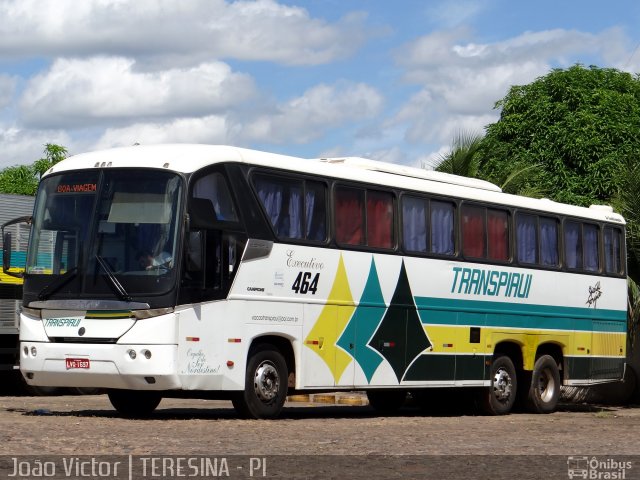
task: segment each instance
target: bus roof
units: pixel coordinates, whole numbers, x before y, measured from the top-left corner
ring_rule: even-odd
[[[460,198],[508,206],[624,224],[624,218],[607,205],[593,205],[588,208],[559,203],[546,199],[536,199],[503,193],[499,187],[486,181],[355,157],[312,159],[306,159],[222,145],[163,144],[144,146],[140,145],[98,151],[76,155],[59,162],[46,172],[45,176],[66,171],[99,168],[129,168],[138,167],[168,170],[184,173],[192,173],[208,165],[223,162],[236,162],[316,175],[322,177],[356,181],[433,194],[439,196]]]

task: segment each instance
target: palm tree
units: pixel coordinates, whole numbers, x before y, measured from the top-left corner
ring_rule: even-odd
[[[440,155],[436,160],[434,170],[441,172],[464,176],[467,177],[478,178],[479,168],[478,152],[484,136],[476,134],[463,132],[458,132],[454,138],[451,146],[451,150],[446,154]]]
[[[504,162],[504,170],[492,175],[483,171],[483,157],[484,139],[482,135],[465,132],[460,132],[455,135],[449,152],[439,156],[436,160],[434,168],[437,171],[475,178],[480,178],[492,182],[500,187],[504,192],[538,198],[546,195],[547,190],[540,180],[539,170],[540,164],[527,164],[523,162]]]

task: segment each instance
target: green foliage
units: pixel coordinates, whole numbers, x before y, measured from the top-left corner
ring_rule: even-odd
[[[32,170],[29,166],[23,165],[7,167],[0,172],[0,193],[5,193],[27,195],[35,195],[37,187],[37,180],[34,175]]]
[[[489,125],[480,150],[480,170],[485,178],[498,184],[507,164],[539,165],[535,182],[555,200],[580,205],[607,202],[620,191],[624,178],[624,165],[640,157],[640,82],[638,77],[616,70],[576,65],[566,70],[557,69],[527,85],[512,87],[506,96],[495,105],[502,110],[499,122]]]
[[[66,148],[53,144],[46,144],[44,150],[44,157],[37,160],[30,166],[22,165],[8,167],[0,171],[0,193],[28,195],[35,195],[40,178],[49,168],[65,158],[67,154]]]

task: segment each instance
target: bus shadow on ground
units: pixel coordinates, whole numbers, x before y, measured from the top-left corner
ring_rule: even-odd
[[[351,419],[364,418],[407,417],[446,417],[485,416],[471,408],[461,409],[443,408],[439,410],[428,411],[418,407],[404,407],[394,414],[381,414],[369,406],[314,405],[286,406],[279,416],[279,420],[331,419],[347,418]],[[157,421],[172,420],[237,420],[252,421],[238,417],[234,409],[230,406],[216,406],[209,409],[205,406],[198,408],[165,408],[161,406],[148,417],[134,418],[129,420]],[[6,410],[21,413],[26,416],[42,416],[88,418],[115,418],[130,419],[121,415],[116,411],[108,408],[62,411],[46,408],[37,409],[15,408]],[[613,407],[602,405],[583,405],[561,404],[557,411],[568,413],[589,413],[611,415],[617,410]],[[531,414],[525,411],[514,411],[511,415]]]

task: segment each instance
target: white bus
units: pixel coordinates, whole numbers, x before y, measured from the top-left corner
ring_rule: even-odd
[[[163,397],[182,396],[231,399],[239,415],[268,419],[278,416],[289,392],[366,390],[371,406],[387,412],[401,406],[408,394],[427,395],[431,387],[476,387],[489,414],[508,414],[518,396],[534,412],[551,412],[556,406],[561,385],[585,385],[622,379],[625,366],[626,330],[625,221],[608,206],[585,208],[505,194],[488,182],[356,158],[307,160],[224,146],[158,145],[107,150],[70,157],[51,168],[43,177],[37,195],[25,274],[21,331],[21,371],[30,385],[107,388],[112,405],[124,416],[150,415]]]

